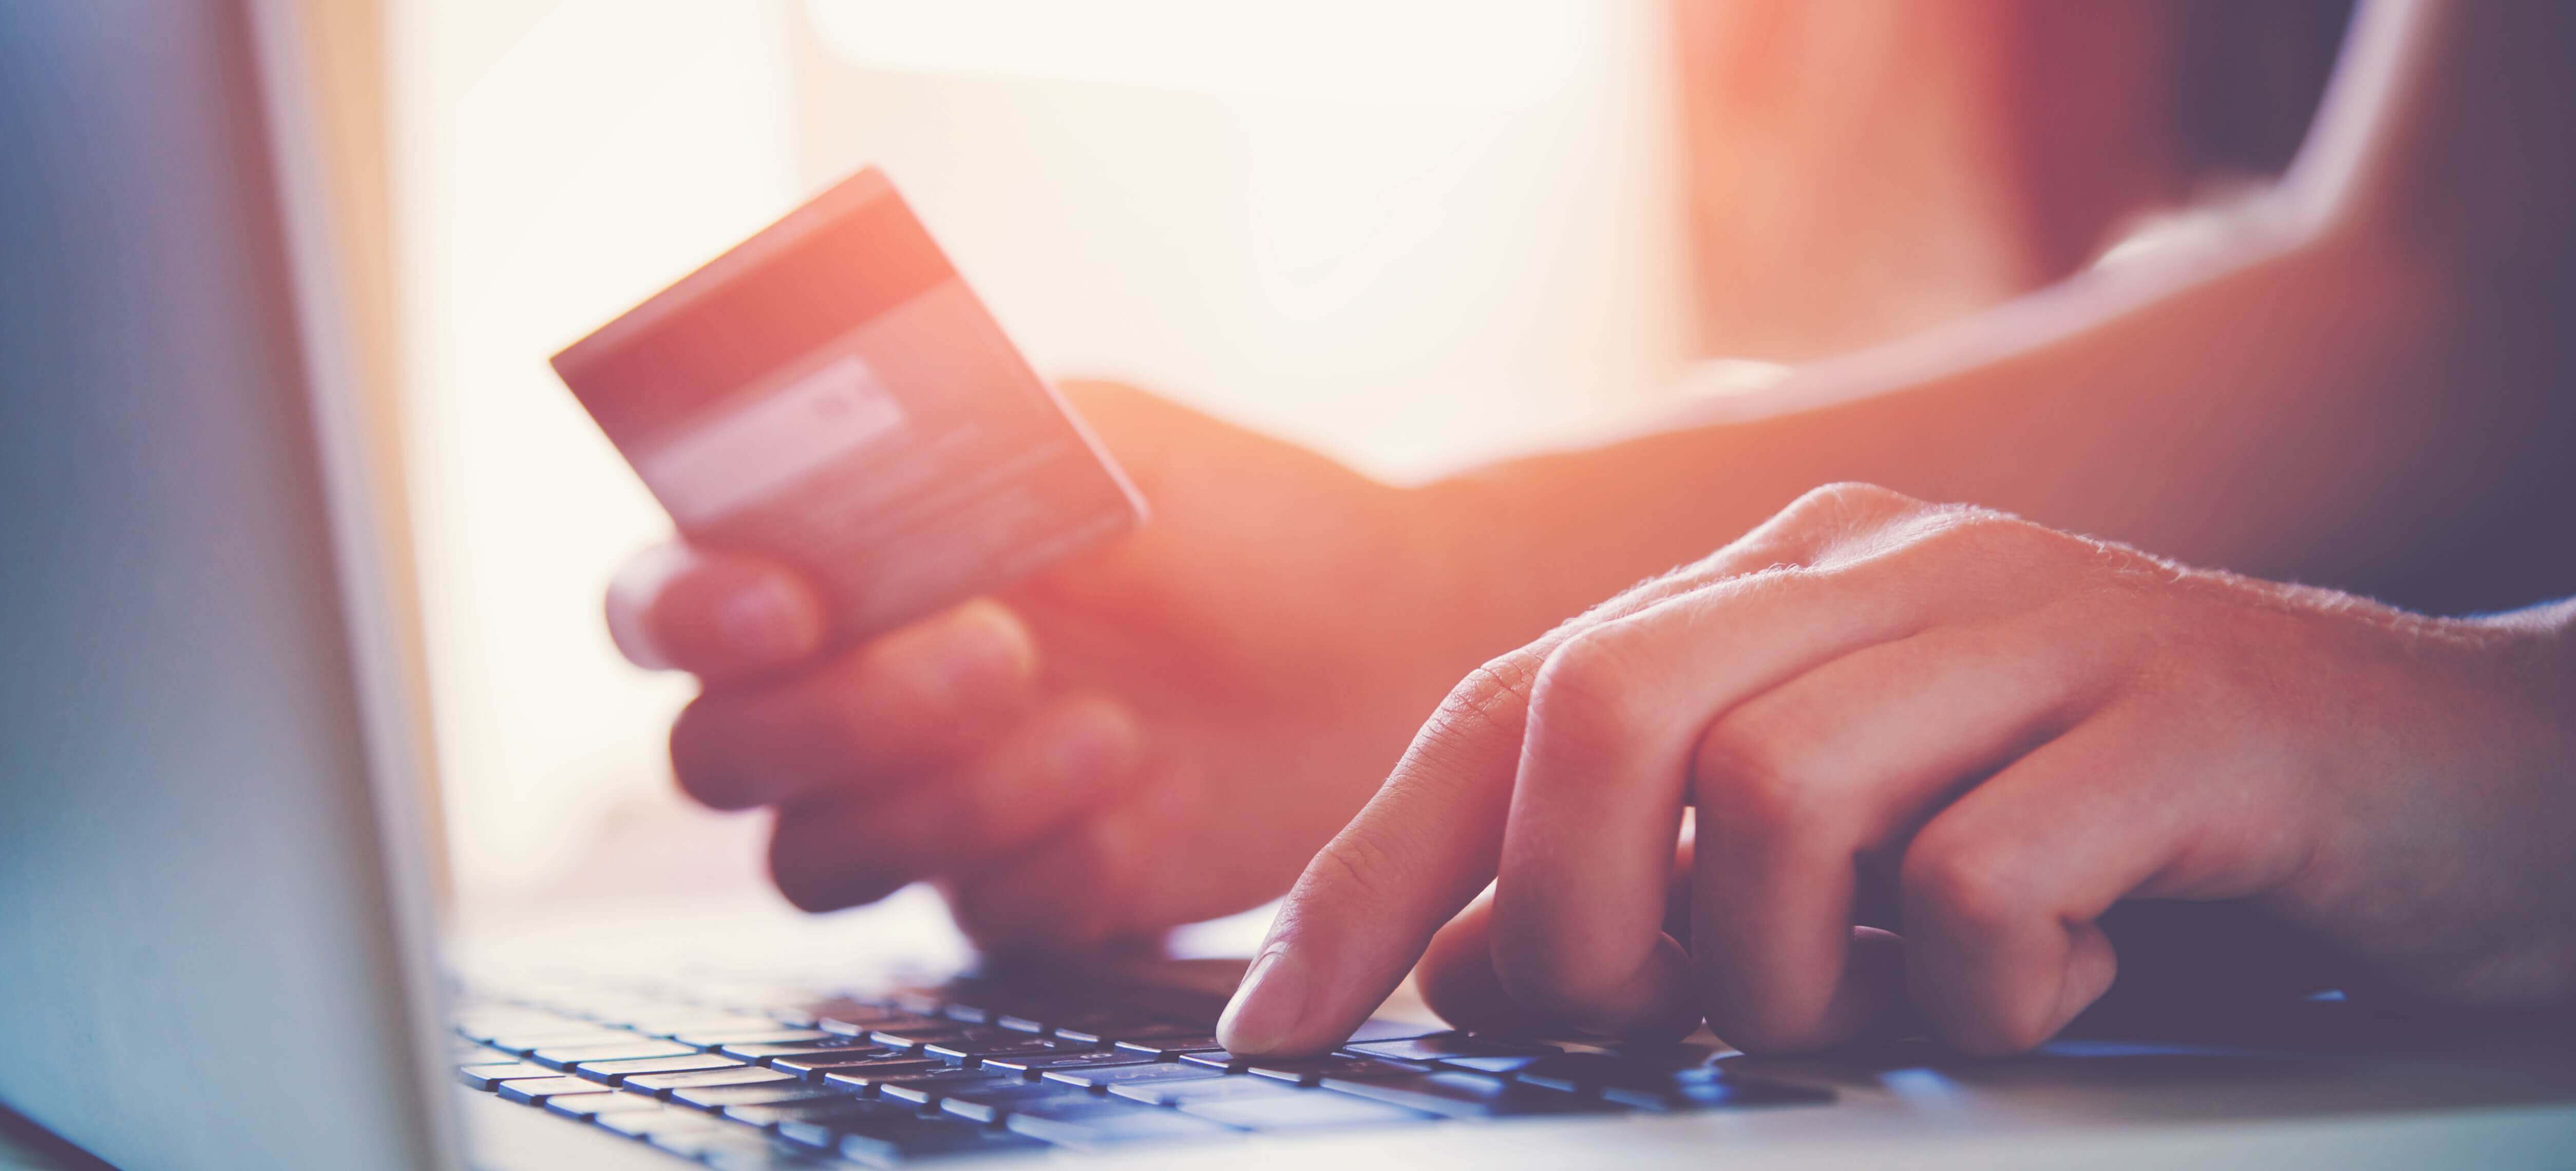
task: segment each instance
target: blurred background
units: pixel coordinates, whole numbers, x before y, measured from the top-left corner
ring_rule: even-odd
[[[549,355],[863,164],[885,169],[1043,375],[1118,377],[1401,481],[1580,436],[1758,382],[1769,367],[1925,330],[2139,248],[2145,230],[2260,187],[2290,159],[2330,70],[2348,2],[1933,0],[1892,6],[1764,0],[1313,0],[1255,7],[1169,0],[382,0],[404,451],[455,892],[467,919],[580,895],[762,897],[764,816],[707,814],[676,795],[663,757],[664,731],[692,684],[626,666],[599,617],[608,576],[669,523],[545,365]]]
[[[1042,373],[1117,377],[1312,445],[1384,477],[1414,479],[1651,405],[1690,356],[1666,12],[1654,3],[1315,0],[1257,15],[1183,0],[896,2],[892,0],[396,0],[391,7],[394,195],[408,359],[405,417],[445,800],[460,904],[468,914],[589,886],[600,852],[656,858],[646,873],[615,866],[623,893],[762,888],[759,815],[719,816],[687,806],[668,782],[662,733],[692,685],[625,665],[598,617],[609,574],[669,523],[545,365],[550,354],[862,164],[885,168]]]

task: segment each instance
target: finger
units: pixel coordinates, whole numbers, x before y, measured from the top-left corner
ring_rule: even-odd
[[[1726,580],[1577,634],[1553,651],[1536,681],[1502,855],[1495,914],[1496,959],[1503,982],[1519,1000],[1599,1033],[1658,1032],[1695,1011],[1687,953],[1664,937],[1660,923],[1669,849],[1707,729],[1763,695],[1840,658],[1996,608],[1995,567],[1989,559],[1955,556],[1945,544],[1869,542],[1871,553],[1830,559],[1817,569]],[[1817,785],[1841,778],[1767,774],[1746,782],[1758,839],[1746,847],[1793,882],[1817,881],[1804,899],[1841,903],[1823,945],[1838,956],[1848,948],[1851,848],[1829,828],[1875,800],[1870,794],[1818,792]],[[1711,847],[1742,845],[1743,802],[1721,800],[1703,807]],[[1846,709],[1848,721],[1878,716]]]
[[[1413,973],[1425,1005],[1455,1028],[1495,1034],[1537,1034],[1558,1032],[1556,1020],[1518,1003],[1503,986],[1492,961],[1491,934],[1492,890],[1480,893],[1432,937]]]
[[[737,809],[806,798],[829,790],[868,795],[985,744],[1031,700],[1038,660],[1031,636],[1010,611],[994,602],[978,600],[904,628],[786,680],[709,690],[683,710],[670,732],[674,776],[689,795],[716,809]]]
[[[949,877],[945,887],[954,918],[973,941],[989,950],[1017,947],[1064,951],[1088,951],[1102,947],[1127,928],[1141,898],[1137,893],[1153,841],[1139,806],[1132,800],[1109,805],[1056,829],[1026,849]]]
[[[2152,732],[2135,720],[2108,713],[2029,754],[1935,816],[1906,847],[1901,871],[1907,968],[1911,996],[1936,1034],[1967,1053],[2020,1053],[2046,1040],[2111,986],[2117,960],[2096,920],[2125,897],[2219,899],[2249,895],[2285,878],[2277,858],[2238,848],[2236,818],[2211,818],[2201,794],[2246,792],[2226,763],[2194,758],[2187,738]]]
[[[1579,1030],[1576,1024],[1520,1004],[1505,988],[1492,960],[1492,890],[1489,886],[1434,935],[1413,975],[1426,1005],[1447,1022],[1460,1029],[1499,1034],[1562,1035]],[[1680,948],[1688,938],[1690,892],[1688,876],[1692,871],[1693,841],[1687,828],[1675,853],[1664,911],[1664,933]],[[1695,1016],[1686,1027],[1696,1027]]]
[[[1139,758],[1140,736],[1132,716],[1115,702],[1093,695],[1050,700],[992,750],[957,771],[884,800],[832,797],[783,807],[772,838],[771,865],[774,882],[792,903],[807,910],[826,910],[873,901],[912,881],[957,873],[1027,847],[1055,828],[1107,802]]]
[[[828,617],[819,598],[799,574],[775,562],[750,555],[711,550],[673,541],[640,553],[618,572],[607,593],[606,614],[613,641],[632,662],[649,669],[679,669],[713,679],[737,677],[775,669],[801,659],[820,648],[828,630]]]
[[[1727,712],[1700,737],[1691,771],[1704,848],[1695,879],[1693,949],[1699,997],[1715,1030],[1732,1044],[1757,1052],[1822,1048],[1859,1036],[1901,1006],[1902,970],[1893,964],[1858,966],[1854,949],[1860,858],[1895,847],[1959,791],[2064,729],[2099,695],[2097,644],[2067,636],[2059,620],[1943,626],[1840,658]]]
[[[1369,804],[1308,866],[1284,902],[1268,937],[1219,1025],[1228,1048],[1249,1053],[1319,1052],[1343,1039],[1396,985],[1434,933],[1494,875],[1532,687],[1544,659],[1560,643],[1591,624],[1636,612],[1703,582],[1778,564],[1798,564],[1874,522],[1921,506],[1875,488],[1839,487],[1814,493],[1738,543],[1693,569],[1631,592],[1551,635],[1470,675],[1440,706]]]

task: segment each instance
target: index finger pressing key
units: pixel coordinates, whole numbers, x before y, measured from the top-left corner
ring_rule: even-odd
[[[1803,563],[1852,532],[1861,518],[1892,517],[1920,505],[1880,489],[1822,489],[1695,568],[1643,586],[1472,674],[1441,704],[1372,801],[1311,862],[1288,896],[1219,1026],[1219,1036],[1232,1051],[1253,1054],[1319,1053],[1341,1041],[1391,992],[1436,931],[1494,876],[1522,747],[1530,693],[1544,662],[1558,645],[1594,626],[1633,614],[1703,584],[1773,565]]]

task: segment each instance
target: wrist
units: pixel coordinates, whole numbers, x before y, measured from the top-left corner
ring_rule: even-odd
[[[1545,541],[1502,478],[1480,470],[1406,489],[1411,546],[1422,551],[1431,588],[1426,603],[1437,608],[1438,621],[1455,633],[1455,652],[1466,661],[1483,662],[1536,638],[1555,620],[1539,617],[1547,609],[1532,579],[1546,558]]]
[[[1655,467],[1653,455],[1626,444],[1595,450],[1541,455],[1473,468],[1415,490],[1426,535],[1463,626],[1478,632],[1482,661],[1525,644],[1648,576],[1704,555],[1741,531],[1739,526],[1711,539],[1706,492],[1683,476]]]

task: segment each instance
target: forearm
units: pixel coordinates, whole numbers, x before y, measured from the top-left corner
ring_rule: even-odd
[[[2095,276],[1940,333],[1801,372],[1777,394],[1838,404],[1753,421],[1682,427],[1584,451],[1527,458],[1477,470],[1435,487],[1453,517],[1513,570],[1488,575],[1494,622],[1521,629],[1545,626],[1642,577],[1707,553],[1821,482],[1865,479],[1926,499],[1972,501],[2202,563],[2266,576],[2338,585],[2437,610],[2508,605],[2576,589],[2576,552],[2565,543],[2505,540],[2504,527],[2576,496],[2566,344],[2557,337],[2567,302],[2559,289],[2483,287],[2342,241],[2310,242],[2227,268]]]

